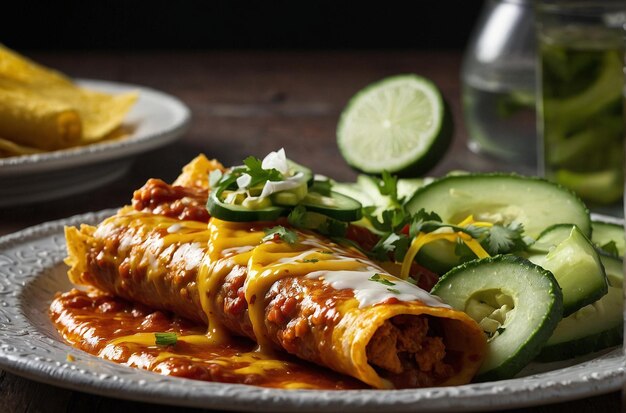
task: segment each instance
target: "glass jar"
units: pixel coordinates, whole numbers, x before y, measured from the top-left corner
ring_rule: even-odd
[[[536,45],[533,4],[532,0],[488,0],[485,5],[466,51],[462,69],[463,105],[465,121],[469,132],[468,146],[474,152],[487,154],[507,161],[518,162],[534,168],[536,164],[537,152],[535,102],[536,56]]]
[[[538,0],[536,16],[539,52],[539,90],[538,108],[539,118],[538,127],[541,143],[540,170],[546,177],[574,190],[597,211],[600,206],[615,205],[620,209],[623,191],[623,169],[624,161],[623,144],[626,131],[624,115],[624,75],[626,4],[623,0]]]

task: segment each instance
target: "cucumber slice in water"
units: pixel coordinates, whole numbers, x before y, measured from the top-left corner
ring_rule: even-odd
[[[554,332],[536,359],[545,362],[562,360],[582,355],[607,348],[620,345],[623,339],[623,264],[621,260],[614,257],[600,255],[601,260],[605,268],[609,282],[608,293],[597,301],[581,309],[560,321]]]
[[[487,355],[476,377],[478,381],[500,380],[513,377],[537,355],[548,339],[561,318],[562,310],[562,294],[557,282],[550,272],[522,258],[509,255],[504,255],[471,261],[455,268],[443,276],[431,291],[454,308],[464,311],[478,322],[488,334],[488,348]]]
[[[349,165],[365,173],[379,174],[386,170],[397,175],[416,176],[429,170],[441,159],[451,140],[452,132],[452,117],[438,89],[431,81],[417,75],[408,74],[389,77],[372,84],[360,91],[349,101],[340,118],[337,130],[337,142],[342,155]]]
[[[456,224],[472,214],[478,220],[495,222],[507,224],[515,220],[523,224],[527,235],[535,238],[546,228],[557,223],[569,223],[577,225],[586,237],[591,235],[591,226],[589,212],[583,202],[570,190],[542,179],[526,177],[513,174],[468,174],[443,177],[420,189],[406,205],[409,212],[414,213],[423,208],[427,211],[434,211],[446,222]]]
[[[594,302],[607,293],[608,289],[607,278],[598,253],[591,243],[576,226],[568,225],[555,225],[544,231],[533,246],[531,253],[528,257],[530,261],[552,272],[557,280],[563,292],[564,318],[580,309]]]

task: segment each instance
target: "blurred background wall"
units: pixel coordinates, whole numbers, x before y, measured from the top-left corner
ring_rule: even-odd
[[[378,49],[436,49],[459,50],[464,48],[484,0],[415,0],[411,1],[379,0],[375,2],[294,0],[290,1],[188,1],[181,0],[125,1],[43,1],[23,0],[4,7],[0,32],[0,42],[17,49],[46,50],[88,49],[135,50],[173,49]]]

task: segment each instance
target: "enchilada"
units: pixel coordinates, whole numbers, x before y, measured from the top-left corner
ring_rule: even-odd
[[[255,354],[268,361],[280,358],[285,353],[354,378],[374,388],[399,388],[455,385],[470,382],[485,354],[485,338],[479,326],[463,312],[454,310],[413,284],[395,277],[354,248],[337,244],[317,233],[289,227],[285,221],[236,223],[210,218],[202,207],[208,192],[208,182],[202,178],[209,170],[221,166],[198,157],[172,186],[153,179],[134,195],[133,206],[124,207],[96,227],[66,228],[71,282],[93,287],[108,294],[155,309],[166,311],[209,328],[201,342],[212,348],[226,348],[242,337],[257,343]],[[100,356],[108,358],[137,344],[154,347],[154,338],[140,332],[106,341],[105,337],[97,351]],[[53,305],[52,315],[60,330],[76,343],[81,339],[68,328],[76,319],[63,305],[61,295]],[[288,378],[290,370],[269,363],[270,368],[246,371],[262,376]],[[268,231],[278,225],[288,229],[292,236],[289,240]],[[175,334],[183,344],[186,334]]]

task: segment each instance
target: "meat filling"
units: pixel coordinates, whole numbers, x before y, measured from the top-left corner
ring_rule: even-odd
[[[192,220],[202,222],[208,222],[210,217],[205,207],[208,191],[202,188],[186,187],[174,185],[170,185],[159,179],[150,179],[143,187],[135,191],[133,196],[132,203],[135,210],[142,211],[150,211],[155,214],[162,215],[175,219],[186,220]]]
[[[374,366],[381,376],[388,379],[398,387],[418,387],[433,386],[441,383],[454,374],[453,367],[445,361],[446,355],[446,349],[442,338],[434,334],[427,316],[419,316],[401,315],[386,321],[376,332],[367,347],[367,355],[369,363]]]

